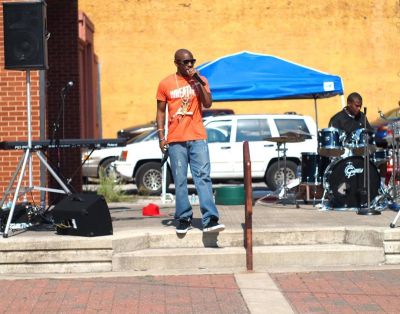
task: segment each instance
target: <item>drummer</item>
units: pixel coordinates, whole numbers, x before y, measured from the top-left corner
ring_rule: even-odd
[[[329,126],[333,127],[345,132],[346,136],[345,141],[347,142],[351,142],[351,134],[358,129],[362,129],[366,128],[369,132],[374,133],[373,129],[369,123],[363,112],[361,112],[362,104],[362,98],[360,94],[356,92],[350,93],[347,98],[347,106],[337,113],[330,119]],[[383,182],[386,176],[387,168],[386,163],[382,163],[379,167],[379,171]]]
[[[361,112],[362,104],[362,98],[360,94],[356,92],[350,93],[347,98],[347,106],[337,113],[330,119],[329,126],[336,128],[346,133],[346,140],[350,140],[351,133],[359,129],[365,128],[365,120],[366,122],[366,129],[371,132],[373,132],[373,129],[370,125],[363,112]]]

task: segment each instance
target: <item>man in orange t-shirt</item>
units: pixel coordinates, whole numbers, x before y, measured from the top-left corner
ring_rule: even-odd
[[[224,230],[225,226],[219,223],[219,215],[213,199],[212,186],[210,175],[210,163],[206,131],[202,121],[202,107],[209,108],[213,104],[207,79],[199,74],[194,65],[196,61],[190,51],[186,49],[178,49],[175,54],[174,62],[177,68],[176,73],[168,76],[159,83],[157,94],[157,120],[160,148],[164,153],[167,148],[169,154],[172,174],[174,179],[176,199],[175,217],[178,221],[176,232],[184,235],[191,227],[191,221],[193,217],[193,211],[188,197],[187,178],[188,165],[190,165],[193,180],[199,197],[200,209],[202,214],[203,232],[218,232]],[[165,135],[165,115],[168,103],[168,139]]]

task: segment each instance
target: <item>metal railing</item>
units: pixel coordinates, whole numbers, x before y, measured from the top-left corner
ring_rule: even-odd
[[[245,219],[244,242],[244,246],[246,250],[246,266],[248,271],[253,271],[253,253],[252,230],[252,219],[253,207],[252,188],[251,165],[250,154],[249,149],[249,145],[246,140],[243,144],[243,155],[244,177],[245,201]]]

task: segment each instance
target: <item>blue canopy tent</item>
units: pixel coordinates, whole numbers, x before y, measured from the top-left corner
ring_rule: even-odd
[[[338,76],[329,74],[279,58],[274,56],[244,51],[237,53],[221,57],[213,61],[200,65],[197,69],[208,79],[212,93],[213,101],[263,100],[292,99],[314,99],[316,120],[318,128],[318,121],[316,101],[319,98],[325,98],[343,94],[343,86],[341,78]],[[342,106],[344,106],[344,100],[342,96]]]
[[[244,51],[239,53],[234,54],[221,57],[213,61],[201,65],[197,68],[209,81],[214,101],[248,100],[277,99],[302,99],[325,98],[343,94],[342,79],[338,76],[329,74],[294,63],[274,56]]]

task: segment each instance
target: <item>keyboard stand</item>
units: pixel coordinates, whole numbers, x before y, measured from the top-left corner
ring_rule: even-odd
[[[39,150],[35,152],[41,162],[63,189],[52,189],[33,186],[32,169],[32,149],[31,114],[30,79],[30,71],[26,70],[27,103],[28,137],[28,148],[26,148],[24,153],[20,160],[14,173],[0,202],[0,211],[2,208],[9,195],[13,193],[13,198],[6,225],[3,234],[3,238],[7,238],[18,198],[22,195],[25,195],[28,191],[36,190],[61,193],[66,194],[71,194],[71,192],[47,162],[45,158]],[[22,182],[24,177],[27,164],[29,169],[29,188],[21,188]],[[19,172],[19,176],[15,191],[12,191],[12,189]]]

